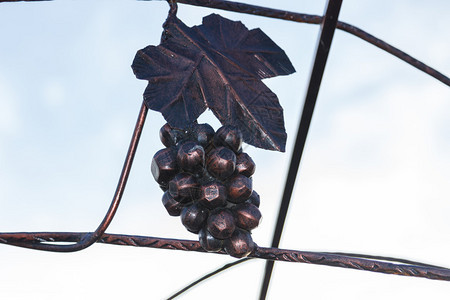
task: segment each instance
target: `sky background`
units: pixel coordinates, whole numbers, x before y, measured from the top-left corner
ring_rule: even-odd
[[[93,231],[103,218],[113,195],[147,82],[135,79],[130,66],[136,51],[148,45],[158,45],[168,6],[166,2],[114,1],[58,1],[50,2],[0,4],[0,231]],[[351,252],[399,257],[450,267],[450,89],[445,85],[373,46],[347,33],[336,31],[280,247],[299,250]],[[77,253],[48,253],[1,245],[0,293],[4,299],[163,299],[192,281],[234,259],[227,256],[99,244]],[[286,154],[244,146],[258,166],[253,178],[254,188],[261,196],[262,224],[252,232],[254,240],[261,246],[269,247],[295,137],[320,27],[179,4],[178,17],[190,26],[200,24],[202,17],[214,12],[233,20],[240,20],[250,29],[259,27],[287,53],[298,73],[263,81],[277,94],[284,111],[288,137]],[[446,74],[450,75],[450,2],[442,0],[422,1],[366,1],[344,0],[339,19],[352,24],[382,39]],[[289,263],[276,263],[267,299],[446,299],[450,293],[450,283],[321,266]],[[168,216],[161,202],[162,193],[150,173],[150,162],[155,152],[162,148],[157,131],[166,122],[159,113],[150,110],[120,209],[107,232],[187,239],[196,239],[196,235],[186,232],[179,219]],[[253,260],[211,279],[185,294],[181,299],[258,299],[265,261]],[[322,15],[326,1],[259,0],[246,3],[305,13]],[[206,111],[198,120],[219,127],[219,122]]]

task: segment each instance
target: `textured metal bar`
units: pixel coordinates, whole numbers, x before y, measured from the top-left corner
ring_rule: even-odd
[[[271,246],[277,248],[279,244],[289,206],[297,175],[304,148],[315,106],[327,60],[337,23],[342,1],[343,0],[330,0],[328,3],[316,49],[316,55],[310,77],[309,86],[306,95],[300,122],[286,181],[277,219]],[[274,263],[272,260],[266,262],[264,275],[259,299],[264,299],[266,298]]]
[[[416,265],[425,267],[440,268],[442,267],[434,265],[419,262],[405,259],[401,258],[397,258],[384,256],[374,255],[358,254],[354,253],[336,252],[324,252],[322,253],[328,254],[339,255],[351,257],[356,257],[361,258],[370,259],[400,263],[410,265]]]
[[[117,210],[124,192],[137,148],[143,128],[148,110],[144,103],[142,103],[131,140],[119,180],[112,200],[109,208],[103,220],[94,232],[84,234],[75,244],[63,245],[21,242],[20,246],[33,249],[40,250],[58,252],[71,252],[83,250],[97,241],[103,234],[111,222]]]
[[[250,257],[278,261],[306,263],[346,268],[389,274],[408,276],[447,281],[450,281],[450,269],[441,267],[430,267],[417,265],[389,263],[382,261],[342,255],[318,252],[291,250],[272,248],[258,247],[255,251],[248,256]],[[198,241],[172,239],[164,238],[114,234],[109,234],[105,233],[97,242],[101,243],[119,245],[188,251],[205,252]],[[85,232],[35,232],[33,233],[0,233],[0,243],[18,246],[22,247],[36,244],[62,242],[76,242],[81,240],[86,234]],[[226,254],[223,250],[217,254]]]
[[[286,250],[275,248],[258,248],[252,257],[256,257],[261,258],[279,261],[283,261],[298,262],[331,266],[354,269],[388,274],[392,274],[406,276],[421,277],[431,279],[450,281],[450,270],[446,269],[425,267],[421,266],[397,264],[380,261],[343,256],[331,254]]]
[[[299,22],[313,24],[320,24],[322,21],[322,17],[316,15],[304,14],[275,9],[264,7],[243,3],[231,1],[215,0],[179,0],[176,2],[197,6],[206,7],[230,11],[248,14],[280,19]]]

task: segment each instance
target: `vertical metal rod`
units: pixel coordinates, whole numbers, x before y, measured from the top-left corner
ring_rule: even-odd
[[[329,0],[327,6],[316,48],[316,55],[310,77],[309,86],[306,95],[301,118],[293,151],[283,194],[280,206],[274,234],[271,247],[278,248],[283,229],[299,167],[305,144],[322,79],[329,52],[336,27],[340,10],[342,4],[342,0]],[[266,299],[267,293],[274,264],[274,261],[267,261],[265,269],[264,277],[260,293],[260,300]]]

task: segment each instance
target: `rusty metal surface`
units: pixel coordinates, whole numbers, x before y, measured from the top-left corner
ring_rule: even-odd
[[[366,259],[336,254],[317,252],[281,249],[275,248],[256,247],[255,251],[250,254],[249,257],[278,261],[305,263],[338,267],[404,276],[419,277],[437,280],[450,281],[450,269],[437,267],[429,267],[417,265],[402,264],[398,264],[372,259]],[[105,233],[97,242],[101,243],[118,245],[187,251],[206,252],[197,241],[130,235],[110,234]],[[60,242],[80,242],[87,233],[65,232],[36,232],[34,233],[0,233],[0,243],[13,245],[22,247],[33,248],[32,245],[48,245],[43,243]],[[226,254],[225,251],[215,252],[221,254]]]

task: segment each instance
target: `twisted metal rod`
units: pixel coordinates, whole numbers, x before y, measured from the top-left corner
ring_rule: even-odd
[[[433,267],[410,264],[397,264],[373,259],[369,259],[329,253],[293,250],[261,247],[257,247],[254,252],[248,256],[251,257],[269,260],[304,263],[330,266],[404,276],[419,277],[430,279],[446,281],[450,281],[450,269],[441,267]],[[198,241],[184,240],[153,237],[130,235],[112,234],[104,233],[97,242],[108,244],[176,250],[201,252],[205,252]],[[64,242],[79,242],[88,233],[82,232],[31,232],[27,233],[0,233],[0,243],[23,247],[32,248],[30,245],[50,245],[47,243]],[[223,250],[216,254],[226,254]]]
[[[410,265],[438,268],[442,268],[442,267],[434,265],[419,262],[400,258],[395,258],[391,257],[370,255],[362,254],[349,253],[339,252],[320,252],[326,254],[336,254],[338,255],[354,257],[370,259],[400,263]],[[167,299],[173,299],[177,297],[193,287],[206,280],[212,277],[237,265],[241,264],[255,258],[247,257],[225,265],[205,275],[184,287],[177,292],[172,295]]]

